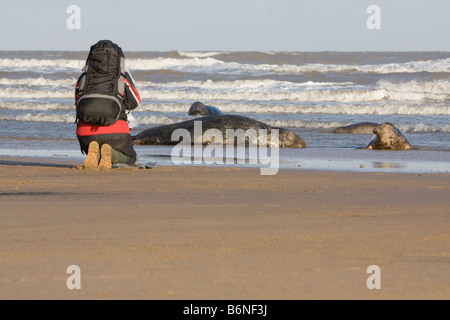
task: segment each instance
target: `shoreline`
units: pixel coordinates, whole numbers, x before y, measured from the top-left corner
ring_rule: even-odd
[[[285,170],[347,172],[402,173],[450,173],[449,150],[381,151],[347,148],[320,148],[314,147],[295,149],[279,149],[276,154],[270,154],[263,165],[259,157],[250,156],[248,151],[240,157],[228,158],[208,157],[202,152],[206,149],[197,150],[192,148],[191,157],[172,155],[173,146],[135,146],[141,164],[154,163],[164,166],[185,166],[222,168],[249,168],[258,169],[276,174],[280,170]],[[21,158],[38,159],[39,164],[46,161],[55,162],[74,162],[82,166],[86,155],[82,155],[79,149],[62,149],[58,148],[46,149],[0,149],[0,158],[21,159]],[[201,154],[200,159],[195,155]],[[235,150],[235,155],[240,154]]]
[[[0,157],[2,231],[0,235],[0,299],[184,299],[193,300],[212,299],[239,300],[380,299],[450,299],[450,277],[448,270],[450,235],[449,199],[450,183],[447,174],[389,173],[282,170],[275,176],[260,176],[259,170],[250,168],[158,166],[152,170],[118,169],[107,171],[81,169],[79,162],[68,159],[15,159]],[[67,267],[75,264],[81,268],[81,290],[70,290],[66,287]],[[369,276],[366,269],[374,264],[381,268],[381,290],[369,290],[365,284]]]

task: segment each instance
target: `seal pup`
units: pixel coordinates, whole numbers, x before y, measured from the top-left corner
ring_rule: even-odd
[[[199,101],[197,101],[192,104],[188,112],[188,115],[199,116],[212,116],[223,115],[222,111],[215,107],[207,105]]]
[[[353,134],[373,134],[373,130],[378,126],[381,124],[370,122],[361,122],[363,123],[358,123],[346,126],[342,126],[337,128],[332,131],[332,133],[341,134],[346,134],[344,133]]]
[[[411,150],[412,148],[408,140],[402,132],[391,123],[386,122],[374,128],[373,133],[376,135],[371,141],[366,148],[370,150]]]
[[[214,142],[214,137],[204,137],[204,133],[208,130],[218,130],[222,135],[222,142],[224,145],[233,143],[237,144],[234,135],[231,140],[227,136],[227,129],[237,130],[241,129],[245,131],[253,129],[258,133],[260,129],[267,129],[267,139],[266,143],[270,143],[271,139],[271,130],[275,129],[279,129],[279,148],[302,148],[306,147],[306,142],[293,131],[283,128],[270,127],[269,125],[243,116],[233,115],[222,115],[220,116],[208,116],[173,124],[160,126],[148,129],[131,138],[135,145],[177,145],[181,141],[172,141],[172,133],[178,129],[185,129],[190,133],[192,144],[199,143],[206,145]],[[196,126],[195,122],[201,122],[202,131],[200,136],[201,141],[196,141],[195,133]],[[246,145],[251,145],[260,144],[260,137],[258,136],[256,141],[250,141],[251,139],[246,136]]]

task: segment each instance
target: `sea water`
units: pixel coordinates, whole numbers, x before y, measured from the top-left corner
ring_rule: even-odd
[[[184,52],[180,51],[162,52],[125,52],[127,69],[131,71],[142,100],[141,105],[132,113],[140,125],[131,131],[134,135],[148,128],[193,119],[187,113],[192,103],[198,101],[217,107],[225,113],[242,115],[279,127],[291,128],[307,142],[308,149],[280,149],[280,166],[285,168],[374,171],[417,172],[449,172],[450,166],[450,52]],[[33,155],[42,157],[65,156],[83,160],[75,134],[74,88],[89,52],[4,51],[0,53],[0,154],[11,156]],[[362,150],[372,139],[372,135],[333,134],[332,129],[359,122],[391,122],[404,132],[416,150],[399,152],[386,152]],[[141,161],[155,161],[171,165],[171,146],[138,146],[137,150]]]

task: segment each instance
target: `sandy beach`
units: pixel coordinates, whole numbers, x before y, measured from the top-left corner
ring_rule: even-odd
[[[450,174],[372,173],[282,170],[275,176],[261,176],[258,169],[160,166],[150,170],[118,169],[107,171],[85,170],[78,161],[0,157],[0,203],[1,207],[0,258],[0,299],[146,299],[180,300],[214,299],[225,300],[248,299],[300,300],[322,299],[450,299],[450,197]],[[66,284],[68,278],[67,267],[78,265],[81,272],[81,290],[69,290]],[[373,264],[380,267],[381,290],[368,290],[366,282],[370,275],[366,269]]]

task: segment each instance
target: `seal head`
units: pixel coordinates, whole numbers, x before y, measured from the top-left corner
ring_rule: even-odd
[[[222,115],[222,111],[215,107],[206,105],[200,101],[197,101],[192,104],[188,112],[188,115],[197,116],[211,116]]]
[[[386,122],[374,128],[373,132],[376,136],[372,140],[366,148],[366,149],[377,150],[411,150],[412,148],[408,140],[404,134],[399,129],[395,127],[392,123]]]

